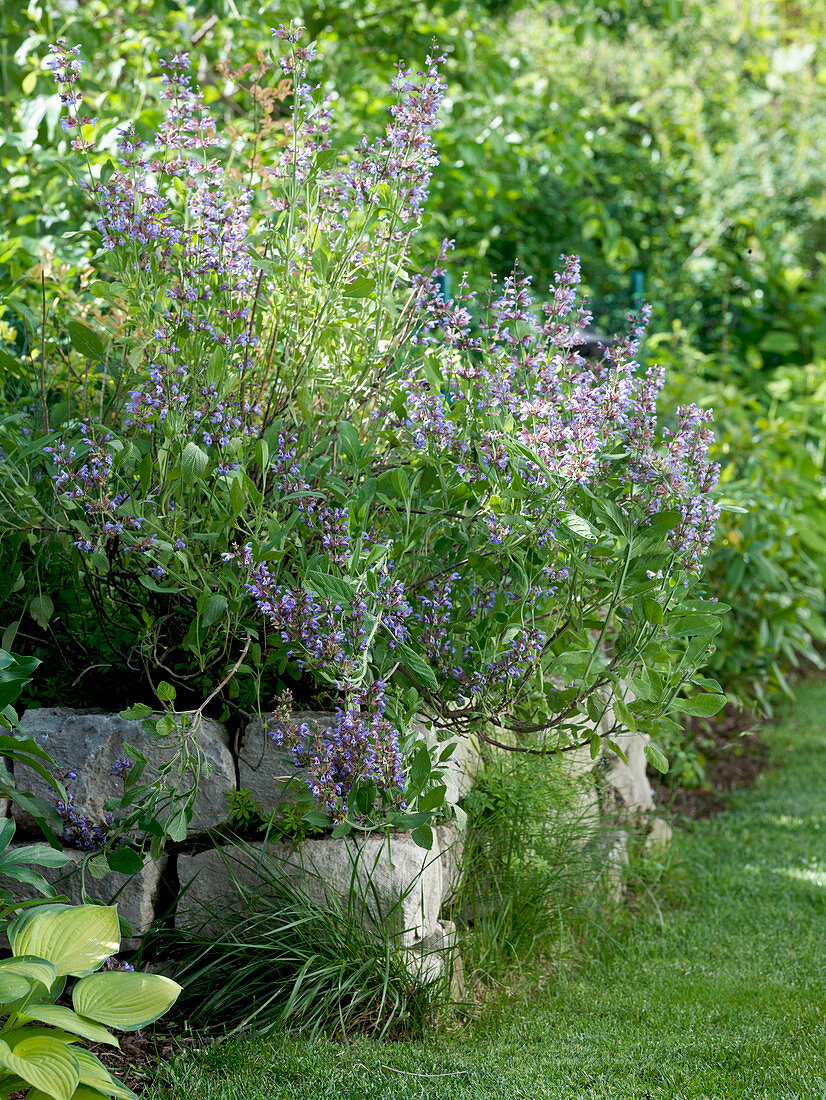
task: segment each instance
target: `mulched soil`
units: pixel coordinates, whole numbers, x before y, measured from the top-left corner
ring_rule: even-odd
[[[752,716],[728,708],[712,723],[695,720],[689,728],[697,736],[706,760],[706,786],[694,789],[674,788],[660,782],[654,784],[656,804],[676,816],[694,819],[711,817],[722,812],[728,807],[728,795],[731,791],[751,785],[768,762],[768,750],[760,736],[758,724]]]
[[[159,1063],[167,1060],[184,1047],[196,1046],[196,1039],[179,1036],[171,1037],[138,1032],[119,1035],[120,1049],[101,1044],[88,1044],[87,1048],[99,1058],[114,1075],[140,1096],[149,1084],[149,1079],[157,1070]]]

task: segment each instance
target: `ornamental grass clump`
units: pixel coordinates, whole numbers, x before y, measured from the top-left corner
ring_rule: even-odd
[[[456,736],[471,731],[493,744],[543,754],[590,743],[594,751],[620,727],[668,736],[673,710],[710,714],[724,702],[717,684],[697,677],[725,608],[703,597],[700,573],[717,518],[708,414],[688,405],[658,421],[655,405],[663,375],[638,363],[644,315],[595,362],[576,352],[587,311],[578,301],[579,262],[566,256],[545,305],[535,302],[528,277],[517,269],[481,303],[462,285],[452,300],[435,289],[452,244],[424,266],[415,245],[437,156],[433,133],[445,87],[440,56],[397,73],[391,122],[347,151],[338,146],[332,100],[311,82],[314,51],[293,28],[273,32],[283,56],[225,75],[235,95],[248,85],[254,107],[252,126],[220,133],[181,53],[163,64],[161,96],[166,114],[153,135],[122,125],[114,164],[96,150],[94,121],[81,114],[78,48],[58,43],[50,57],[88,199],[97,211],[97,279],[88,287],[104,322],[94,329],[73,317],[54,363],[44,354],[39,389],[0,426],[3,572],[23,578],[10,602],[38,624],[37,648],[58,655],[67,686],[99,665],[126,671],[125,688],[148,701],[155,669],[194,700],[213,693],[224,718],[241,725],[253,712],[274,712],[269,732],[309,768],[316,823],[389,821],[415,828],[423,844],[445,793],[444,766]],[[330,728],[291,720],[291,702],[336,713]],[[409,724],[416,712],[433,719],[445,744],[429,745]]]

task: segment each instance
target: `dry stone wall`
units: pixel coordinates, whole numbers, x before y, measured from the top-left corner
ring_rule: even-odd
[[[444,917],[457,890],[462,871],[463,836],[452,821],[436,826],[434,847],[426,853],[406,833],[393,834],[389,843],[379,835],[307,838],[299,846],[283,841],[268,844],[265,866],[250,858],[251,847],[243,860],[220,833],[228,817],[228,793],[244,787],[267,811],[285,806],[307,777],[266,735],[266,719],[249,724],[233,753],[224,727],[205,719],[196,734],[211,768],[199,791],[189,841],[129,880],[114,874],[100,880],[86,878],[86,890],[92,897],[105,902],[115,899],[137,938],[172,907],[178,927],[209,931],[220,912],[241,905],[235,881],[247,890],[265,889],[267,877],[276,872],[300,884],[317,903],[346,906],[362,896],[365,923],[392,916],[412,965],[432,973],[443,951],[455,947],[455,928]],[[166,750],[163,742],[143,732],[141,723],[106,714],[60,708],[27,710],[20,727],[51,754],[63,771],[77,773],[69,785],[74,809],[97,823],[103,816],[106,800],[120,793],[122,783],[112,769],[131,743],[151,759]],[[587,748],[565,754],[565,767],[581,780],[582,813],[591,815],[604,833],[607,821],[606,872],[621,892],[623,863],[627,860],[627,820],[653,817],[654,799],[646,773],[643,734],[613,734],[627,761],[610,751],[593,760]],[[477,743],[461,738],[447,774],[448,801],[455,804],[471,789],[482,759]],[[73,901],[80,901],[79,851],[68,850],[72,860],[67,869],[50,873],[56,887]],[[18,785],[47,800],[52,793],[40,777],[20,767],[15,775]],[[652,845],[668,844],[669,826],[654,817],[650,837]],[[15,808],[20,841],[32,833],[34,823]],[[418,731],[433,744],[437,735],[425,722],[418,722]],[[331,724],[332,714],[307,714],[299,717]]]

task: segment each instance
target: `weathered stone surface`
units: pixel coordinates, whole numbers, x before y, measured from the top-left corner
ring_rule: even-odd
[[[644,734],[627,732],[611,735],[627,757],[627,763],[623,762],[620,757],[610,751],[606,752],[606,782],[615,794],[621,807],[628,811],[648,813],[653,811],[655,807],[652,788],[647,775],[647,764],[644,752],[645,746],[650,739]]]
[[[309,777],[309,768],[296,767],[291,754],[274,743],[268,734],[270,727],[270,715],[264,715],[249,723],[244,732],[238,752],[238,786],[249,791],[266,810],[272,810],[295,799],[298,794],[307,795],[306,781]],[[320,728],[328,728],[332,725],[334,716],[329,712],[300,711],[292,716],[297,723],[315,723]]]
[[[137,939],[148,931],[156,915],[156,902],[167,859],[165,855],[156,861],[148,861],[134,877],[112,872],[102,879],[95,879],[87,872],[85,878],[86,893],[93,901],[117,905],[119,913],[131,927],[133,936],[128,943],[124,942],[122,948],[137,946]],[[87,854],[73,849],[63,850],[71,862],[60,868],[37,868],[59,893],[67,896],[71,904],[82,904],[80,863]],[[14,882],[15,899],[26,900],[43,897],[40,893],[25,884]]]
[[[95,822],[103,818],[105,801],[122,793],[122,781],[112,773],[112,765],[126,754],[124,743],[132,744],[149,758],[150,765],[145,776],[151,778],[152,762],[163,762],[174,750],[169,740],[162,740],[144,731],[140,722],[123,720],[119,715],[93,713],[65,708],[35,708],[26,711],[21,721],[22,732],[36,740],[53,758],[62,771],[76,770],[77,778],[68,785],[75,806]],[[225,822],[227,809],[225,793],[235,788],[235,770],[225,728],[211,719],[203,719],[197,731],[197,740],[211,769],[209,778],[202,775],[189,834],[195,835]],[[52,799],[52,791],[38,775],[26,767],[17,764],[14,777],[21,788],[47,801]],[[19,827],[24,831],[32,829],[32,820],[15,806],[13,812]]]
[[[439,848],[424,852],[405,834],[394,834],[389,843],[379,836],[307,839],[297,848],[281,841],[251,848],[253,859],[228,846],[178,858],[178,876],[182,891],[176,918],[177,926],[213,931],[217,925],[216,912],[237,909],[240,903],[232,878],[234,874],[246,891],[266,890],[267,875],[256,868],[254,860],[259,857],[272,873],[296,879],[317,905],[333,901],[362,914],[367,925],[389,922],[397,928],[404,946],[413,946],[435,933],[442,899],[442,878]]]
[[[629,863],[628,844],[628,834],[624,831],[617,831],[607,849],[605,869],[605,880],[609,895],[616,904],[621,902],[625,893],[626,871]]]
[[[648,851],[653,853],[665,851],[671,844],[673,832],[671,825],[661,817],[655,817],[651,822],[649,832],[646,838],[645,846]]]
[[[444,905],[450,905],[460,886],[462,870],[462,862],[465,840],[465,832],[457,827],[455,821],[438,825],[434,829],[440,852],[442,887],[442,900]]]
[[[449,979],[451,999],[458,1000],[464,995],[464,974],[457,929],[454,922],[446,920],[440,920],[434,933],[419,945],[407,952],[407,964],[410,971],[426,981],[435,980],[443,976]]]

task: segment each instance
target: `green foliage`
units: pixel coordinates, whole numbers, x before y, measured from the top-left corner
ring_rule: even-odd
[[[11,846],[17,826],[11,818],[0,821],[0,875],[34,888],[46,899],[54,899],[56,895],[55,889],[37,868],[59,868],[66,865],[68,858],[63,852],[44,843],[37,843]],[[0,890],[0,922],[7,920],[10,913],[21,908],[38,904],[38,902],[21,903],[15,899],[13,890],[6,887]]]
[[[725,502],[720,537],[707,563],[708,588],[733,608],[724,620],[716,649],[709,661],[707,670],[725,686],[731,700],[740,707],[770,715],[778,695],[792,696],[789,672],[823,666],[821,653],[826,637],[826,526],[824,466],[826,447],[826,360],[809,366],[780,368],[769,374],[763,394],[752,394],[738,385],[698,381],[697,373],[672,373],[670,400],[694,399],[717,410],[718,456],[724,467],[721,488]],[[659,359],[667,363],[684,356],[683,345],[662,340],[655,348]],[[713,363],[704,373],[713,373]]]
[[[642,1100],[646,1093],[657,1100],[710,1097],[728,1100],[808,1100],[823,1094],[823,1052],[826,1041],[826,947],[819,917],[824,907],[824,805],[826,801],[826,684],[812,681],[800,686],[798,700],[763,732],[775,762],[754,788],[733,794],[728,812],[676,831],[672,864],[654,897],[637,897],[625,926],[610,925],[610,937],[593,926],[576,956],[556,956],[535,980],[520,985],[517,975],[491,992],[478,1023],[415,1042],[377,1044],[356,1037],[348,1045],[286,1033],[263,1040],[239,1038],[177,1055],[156,1085],[162,1100],[246,1100],[258,1091],[275,1100],[528,1100]]]
[[[232,901],[223,908],[216,904],[204,910],[202,929],[176,930],[172,947],[181,960],[174,974],[183,986],[180,1008],[191,1023],[209,1030],[273,1034],[286,1027],[300,1027],[308,1036],[320,1030],[350,1035],[364,1032],[379,1037],[419,1036],[433,1021],[437,1008],[448,998],[450,967],[439,977],[428,976],[426,968],[417,969],[400,939],[403,896],[387,909],[381,905],[371,883],[372,869],[364,864],[365,857],[353,848],[351,886],[346,904],[332,895],[323,879],[307,867],[301,879],[285,872],[283,858],[265,842],[263,847],[241,844],[223,852],[223,858],[233,886]],[[412,881],[407,892],[415,894],[419,883]]]
[[[14,780],[13,767],[15,762],[31,769],[53,789],[60,798],[65,799],[67,794],[61,782],[55,775],[56,764],[36,741],[14,732],[18,719],[13,705],[30,681],[33,674],[41,662],[37,658],[19,656],[0,648],[0,732],[0,752],[0,795],[13,801],[35,819],[50,840],[54,840],[61,827],[61,822],[54,806],[19,789]],[[13,825],[11,834],[7,831],[2,833],[3,848],[9,843],[13,834]],[[22,878],[23,871],[11,877]]]
[[[605,916],[605,892],[599,889],[606,873],[606,852],[612,838],[596,814],[597,796],[592,775],[575,777],[560,759],[544,760],[521,754],[495,755],[463,802],[468,814],[468,828],[463,840],[461,881],[450,911],[462,930],[463,957],[466,968],[483,982],[499,981],[517,969],[528,974],[547,962],[550,957],[571,950],[582,928]]]
[[[0,961],[0,1010],[6,1018],[0,1033],[0,1093],[5,1097],[26,1089],[29,1100],[84,1100],[101,1095],[133,1100],[133,1092],[112,1076],[96,1056],[78,1046],[81,1039],[119,1046],[106,1027],[129,1031],[148,1026],[171,1008],[180,990],[176,983],[161,975],[120,972],[95,973],[119,949],[119,924],[116,908],[90,905],[76,906],[54,904],[21,914],[7,927],[12,957]],[[71,991],[73,1009],[54,1003],[64,994],[69,976],[78,978]]]

